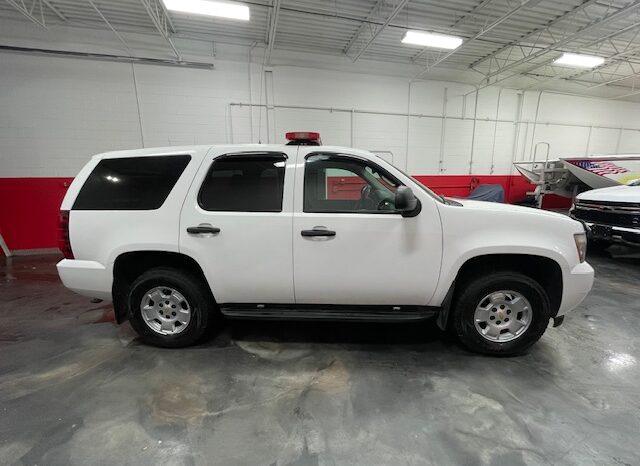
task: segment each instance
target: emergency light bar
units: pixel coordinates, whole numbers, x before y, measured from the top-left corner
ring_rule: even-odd
[[[321,145],[320,132],[287,132],[285,135],[286,140],[289,141],[286,145]]]

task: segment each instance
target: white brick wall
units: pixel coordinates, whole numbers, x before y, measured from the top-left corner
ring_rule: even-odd
[[[441,147],[444,143],[443,174],[468,174],[473,141],[473,173],[489,173],[493,162],[495,174],[511,173],[511,159],[528,159],[536,142],[550,142],[552,156],[585,154],[591,124],[590,153],[640,152],[640,104],[543,93],[534,130],[534,123],[538,92],[528,92],[521,98],[515,90],[503,89],[497,109],[498,88],[482,89],[478,98],[475,133],[473,138],[475,99],[472,86],[434,81],[412,83],[409,101],[409,81],[405,78],[286,66],[272,67],[261,80],[261,66],[252,66],[252,103],[269,102],[270,111],[255,107],[250,118],[249,108],[229,105],[249,102],[248,65],[239,54],[236,61],[217,60],[214,71],[142,65],[135,65],[142,135],[131,64],[0,53],[0,177],[74,176],[90,155],[104,151],[142,146],[156,146],[232,142],[282,141],[286,130],[319,130],[326,144],[351,145],[377,151],[391,151],[396,165],[414,174],[438,174]],[[445,87],[448,95],[444,140],[440,140],[443,119],[416,116],[442,114]],[[519,98],[525,99],[521,125],[515,125]],[[513,150],[516,128],[520,127],[516,154]],[[279,106],[322,107],[294,109]],[[408,103],[413,116],[407,118]]]

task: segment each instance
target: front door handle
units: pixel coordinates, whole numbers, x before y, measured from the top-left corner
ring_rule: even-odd
[[[185,230],[189,233],[192,234],[206,234],[204,233],[215,234],[221,232],[220,228],[204,225],[198,225],[200,226],[195,226],[189,227]]]
[[[320,228],[316,227],[316,228],[309,230],[303,230],[301,231],[301,235],[305,237],[332,237],[336,236],[336,232],[334,231],[323,228]]]

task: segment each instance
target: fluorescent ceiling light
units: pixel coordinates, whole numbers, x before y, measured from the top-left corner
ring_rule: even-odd
[[[571,66],[575,67],[592,68],[601,65],[606,60],[602,57],[570,53],[564,53],[561,57],[554,61],[555,64]]]
[[[408,30],[402,40],[402,43],[442,49],[455,49],[461,45],[464,39],[458,37],[440,34]]]
[[[240,3],[202,0],[163,0],[164,4],[168,10],[179,12],[227,18],[231,19],[246,20],[250,20],[250,11],[248,6]]]

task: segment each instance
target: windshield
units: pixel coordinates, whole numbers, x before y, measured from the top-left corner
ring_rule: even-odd
[[[629,183],[628,182],[628,186],[640,186],[640,179],[637,179],[633,181]]]
[[[419,187],[422,190],[430,196],[437,200],[438,201],[446,204],[446,202],[443,196],[438,195],[432,191],[427,187],[419,181],[399,168],[394,165],[392,166],[401,173],[415,182]]]

